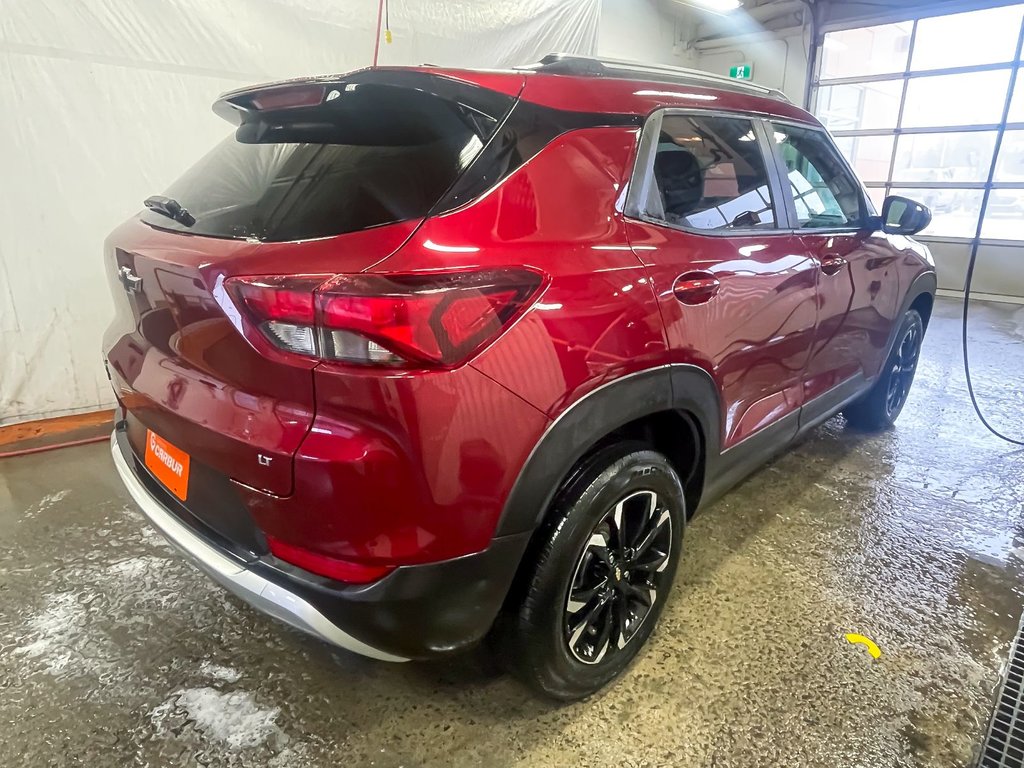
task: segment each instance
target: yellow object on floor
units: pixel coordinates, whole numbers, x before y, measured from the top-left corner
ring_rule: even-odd
[[[860,644],[865,646],[869,653],[874,659],[878,659],[881,655],[881,652],[878,646],[871,640],[863,635],[850,633],[845,635],[846,640],[852,644]]]

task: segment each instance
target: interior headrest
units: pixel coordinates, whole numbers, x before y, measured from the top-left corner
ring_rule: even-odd
[[[681,176],[700,172],[699,163],[694,155],[687,151],[662,151],[657,154],[655,161],[655,172],[659,177],[670,176]]]
[[[657,153],[654,166],[654,173],[663,197],[665,211],[676,216],[684,215],[691,212],[704,195],[704,174],[696,157],[691,152],[670,150]]]

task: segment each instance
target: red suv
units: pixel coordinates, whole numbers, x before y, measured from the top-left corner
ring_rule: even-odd
[[[891,424],[906,400],[937,282],[928,250],[907,237],[928,224],[928,209],[903,198],[888,198],[880,217],[820,123],[773,91],[693,72],[554,55],[528,69],[507,71],[380,68],[243,89],[222,96],[213,108],[235,131],[106,241],[106,260],[117,312],[103,345],[120,409],[111,449],[121,479],[149,519],[203,571],[252,605],[322,639],[374,658],[398,661],[458,651],[488,636],[521,677],[548,695],[569,700],[595,691],[622,671],[653,631],[673,582],[687,518],[773,454],[840,410],[854,424],[877,429]]]

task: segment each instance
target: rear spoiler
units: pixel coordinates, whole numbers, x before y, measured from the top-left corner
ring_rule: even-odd
[[[250,113],[305,106],[314,106],[324,101],[327,95],[327,86],[343,86],[347,78],[368,70],[358,70],[351,73],[289,79],[250,86],[226,92],[220,95],[213,105],[213,113],[235,125],[241,125]]]
[[[290,79],[246,87],[224,93],[213,104],[213,112],[237,127],[251,120],[258,114],[303,107],[313,107],[337,97],[345,90],[351,90],[361,84],[377,84],[411,88],[442,98],[459,101],[459,95],[467,86],[496,91],[506,96],[518,97],[527,79],[522,72],[511,72],[442,70],[433,68],[396,67],[392,68],[365,68],[347,73]]]

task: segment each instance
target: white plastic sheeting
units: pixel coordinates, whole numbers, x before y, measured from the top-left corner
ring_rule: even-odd
[[[305,74],[346,71],[371,64],[378,6],[373,0],[0,0],[0,282],[0,425],[108,406],[113,398],[100,359],[101,336],[112,312],[102,265],[102,240],[112,228],[138,210],[142,199],[160,191],[229,130],[209,109],[217,94],[240,85]],[[601,0],[462,0],[441,2],[391,0],[389,19],[395,42],[380,44],[380,64],[421,63],[497,67],[531,62],[550,51],[594,53],[597,43]]]

